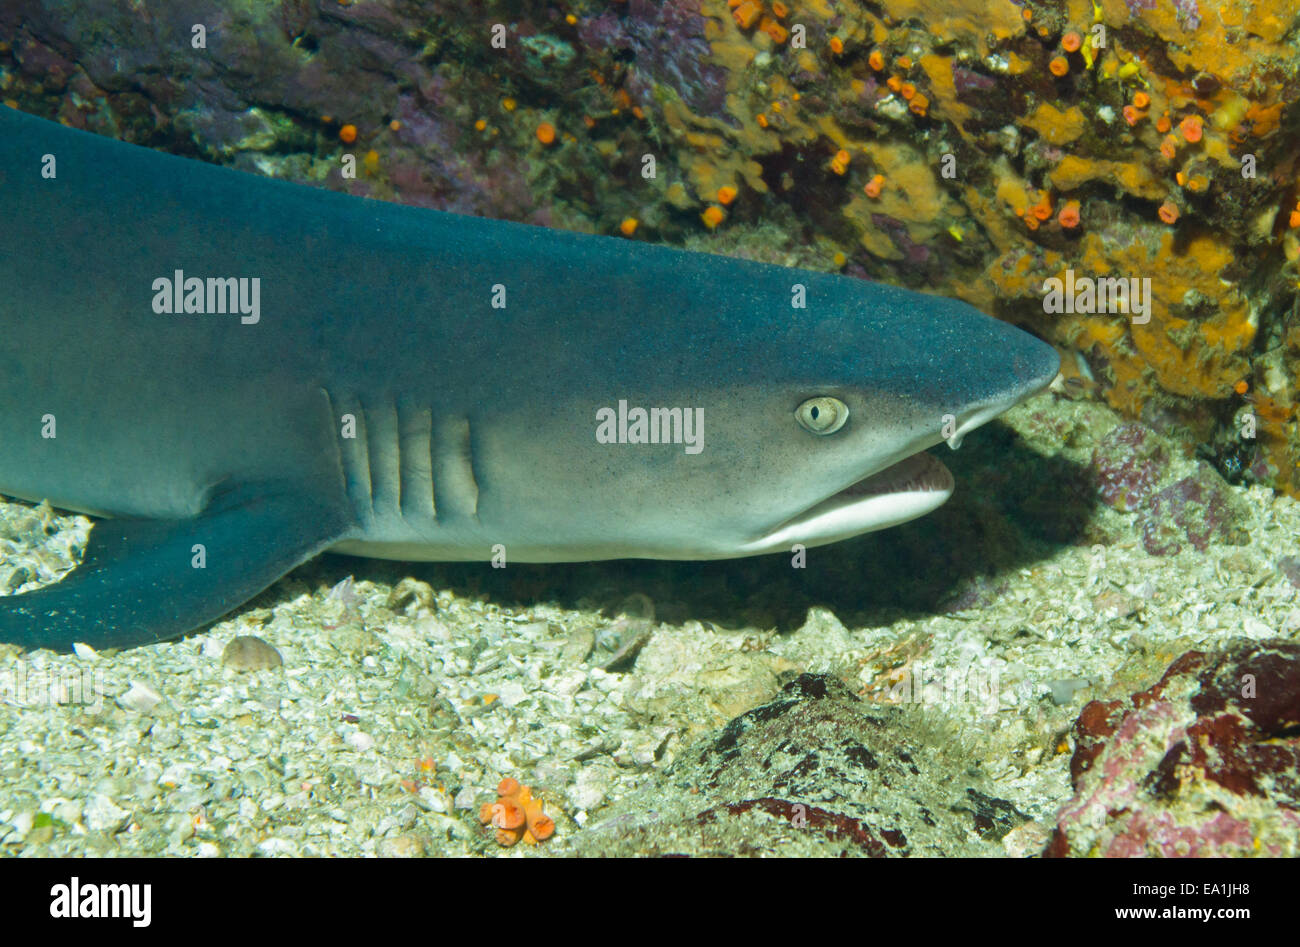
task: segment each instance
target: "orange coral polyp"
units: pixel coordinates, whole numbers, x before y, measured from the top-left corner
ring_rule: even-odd
[[[769,36],[776,45],[780,45],[785,43],[789,36],[789,31],[775,19],[771,17],[765,16],[760,20],[759,30]]]
[[[731,11],[736,22],[741,29],[748,29],[758,20],[762,12],[762,5],[754,0],[744,0]]]
[[[522,840],[530,844],[544,840],[554,834],[555,826],[554,820],[544,814],[542,801],[532,799],[530,788],[511,778],[505,778],[498,784],[498,800],[494,803],[486,803],[480,809],[479,817],[481,822],[496,829],[495,838],[500,845],[508,847]]]
[[[493,806],[492,824],[499,829],[513,830],[518,828],[526,823],[526,812],[524,808],[511,801],[501,801]]]
[[[1054,76],[1063,77],[1068,73],[1069,69],[1068,61],[1063,57],[1058,56],[1052,59],[1049,64],[1049,70]]]
[[[1189,115],[1182,120],[1179,127],[1184,139],[1190,143],[1200,142],[1203,134],[1203,124],[1202,120],[1199,116]]]
[[[1082,44],[1082,38],[1078,32],[1071,31],[1062,36],[1061,45],[1066,52],[1075,52],[1079,50]]]
[[[521,784],[516,780],[507,776],[501,780],[497,788],[497,792],[499,796],[508,797],[518,794],[521,788]]]
[[[539,813],[537,817],[529,821],[528,832],[538,841],[542,841],[552,836],[555,830],[555,823],[550,817]]]
[[[501,845],[505,847],[510,847],[517,843],[523,836],[525,832],[519,829],[510,830],[498,829],[495,835],[496,841]]]
[[[1070,201],[1065,204],[1058,216],[1058,221],[1061,226],[1066,229],[1073,229],[1077,227],[1081,221],[1080,206],[1077,201]]]

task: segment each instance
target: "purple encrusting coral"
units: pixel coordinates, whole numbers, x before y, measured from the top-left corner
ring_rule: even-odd
[[[1201,18],[1197,0],[1174,0],[1174,5],[1180,25],[1189,32],[1197,30],[1201,24]]]
[[[995,78],[975,71],[963,65],[955,63],[952,68],[952,72],[955,90],[960,94],[973,91],[978,92],[987,92],[998,88],[998,83]]]
[[[909,266],[925,269],[931,260],[931,252],[929,248],[912,240],[904,223],[888,215],[876,213],[871,215],[872,222],[875,227],[885,232],[893,243],[903,255],[905,261]]]
[[[1171,665],[1157,684],[1124,700],[1094,701],[1085,706],[1075,725],[1076,750],[1071,761],[1071,781],[1077,795],[1058,812],[1056,830],[1045,854],[1057,856],[1092,853],[1108,856],[1206,856],[1244,854],[1296,855],[1295,841],[1300,824],[1300,739],[1294,734],[1300,721],[1300,646],[1288,641],[1241,642],[1217,653],[1187,652]]]
[[[1139,511],[1139,526],[1147,553],[1159,556],[1177,555],[1185,543],[1204,553],[1211,542],[1242,544],[1248,539],[1241,525],[1246,513],[1241,501],[1221,478],[1208,467],[1201,465],[1196,472],[1157,492],[1158,485],[1169,476],[1171,465],[1169,453],[1153,429],[1138,423],[1121,424],[1101,438],[1093,452],[1091,467],[1094,487],[1099,498],[1108,505],[1123,512]]]
[[[579,30],[581,41],[594,49],[632,55],[626,88],[635,101],[644,106],[653,104],[655,84],[672,88],[690,108],[698,113],[734,122],[725,111],[726,71],[718,65],[710,64],[711,50],[705,35],[705,20],[700,11],[700,0],[629,0],[623,13],[611,10],[584,22]]]
[[[478,216],[509,217],[542,224],[549,222],[544,212],[534,209],[535,200],[523,175],[502,154],[483,154],[480,150],[463,147],[461,125],[442,117],[454,109],[444,80],[432,75],[419,85],[420,98],[403,93],[394,112],[402,125],[398,138],[406,147],[394,151],[390,159],[389,179],[403,203]]]
[[[1167,471],[1169,462],[1168,454],[1152,430],[1140,424],[1120,424],[1100,439],[1093,453],[1092,465],[1097,493],[1104,502],[1115,509],[1127,512],[1137,509],[1153,494],[1157,485]]]
[[[1206,552],[1211,542],[1240,545],[1248,541],[1248,536],[1241,524],[1247,514],[1241,500],[1221,478],[1207,467],[1202,466],[1194,474],[1179,481],[1159,492],[1143,507],[1140,524],[1145,549],[1149,554],[1158,556],[1175,555],[1181,550],[1183,542],[1189,542],[1197,551]]]

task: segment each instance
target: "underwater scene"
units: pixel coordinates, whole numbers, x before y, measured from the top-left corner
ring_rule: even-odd
[[[216,856],[1297,857],[1300,846],[1300,13],[1293,0],[313,0],[5,0],[0,13],[0,568],[0,854],[11,856]]]

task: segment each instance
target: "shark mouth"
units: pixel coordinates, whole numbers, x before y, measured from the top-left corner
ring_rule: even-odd
[[[863,533],[893,526],[927,514],[943,504],[954,490],[954,480],[948,469],[932,455],[921,452],[855,482],[781,524],[774,530],[745,548],[749,552],[779,551],[797,543],[809,546],[831,543]]]

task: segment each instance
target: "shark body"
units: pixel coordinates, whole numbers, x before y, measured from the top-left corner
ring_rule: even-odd
[[[81,566],[55,586],[0,600],[0,640],[31,647],[130,646],[175,637],[222,616],[322,550],[414,560],[574,561],[628,557],[694,559],[737,557],[827,543],[923,515],[948,498],[952,477],[923,449],[960,435],[1049,384],[1059,365],[1052,347],[963,303],[842,277],[365,200],[169,156],[0,108],[0,193],[10,221],[0,238],[0,493],[97,516]]]

